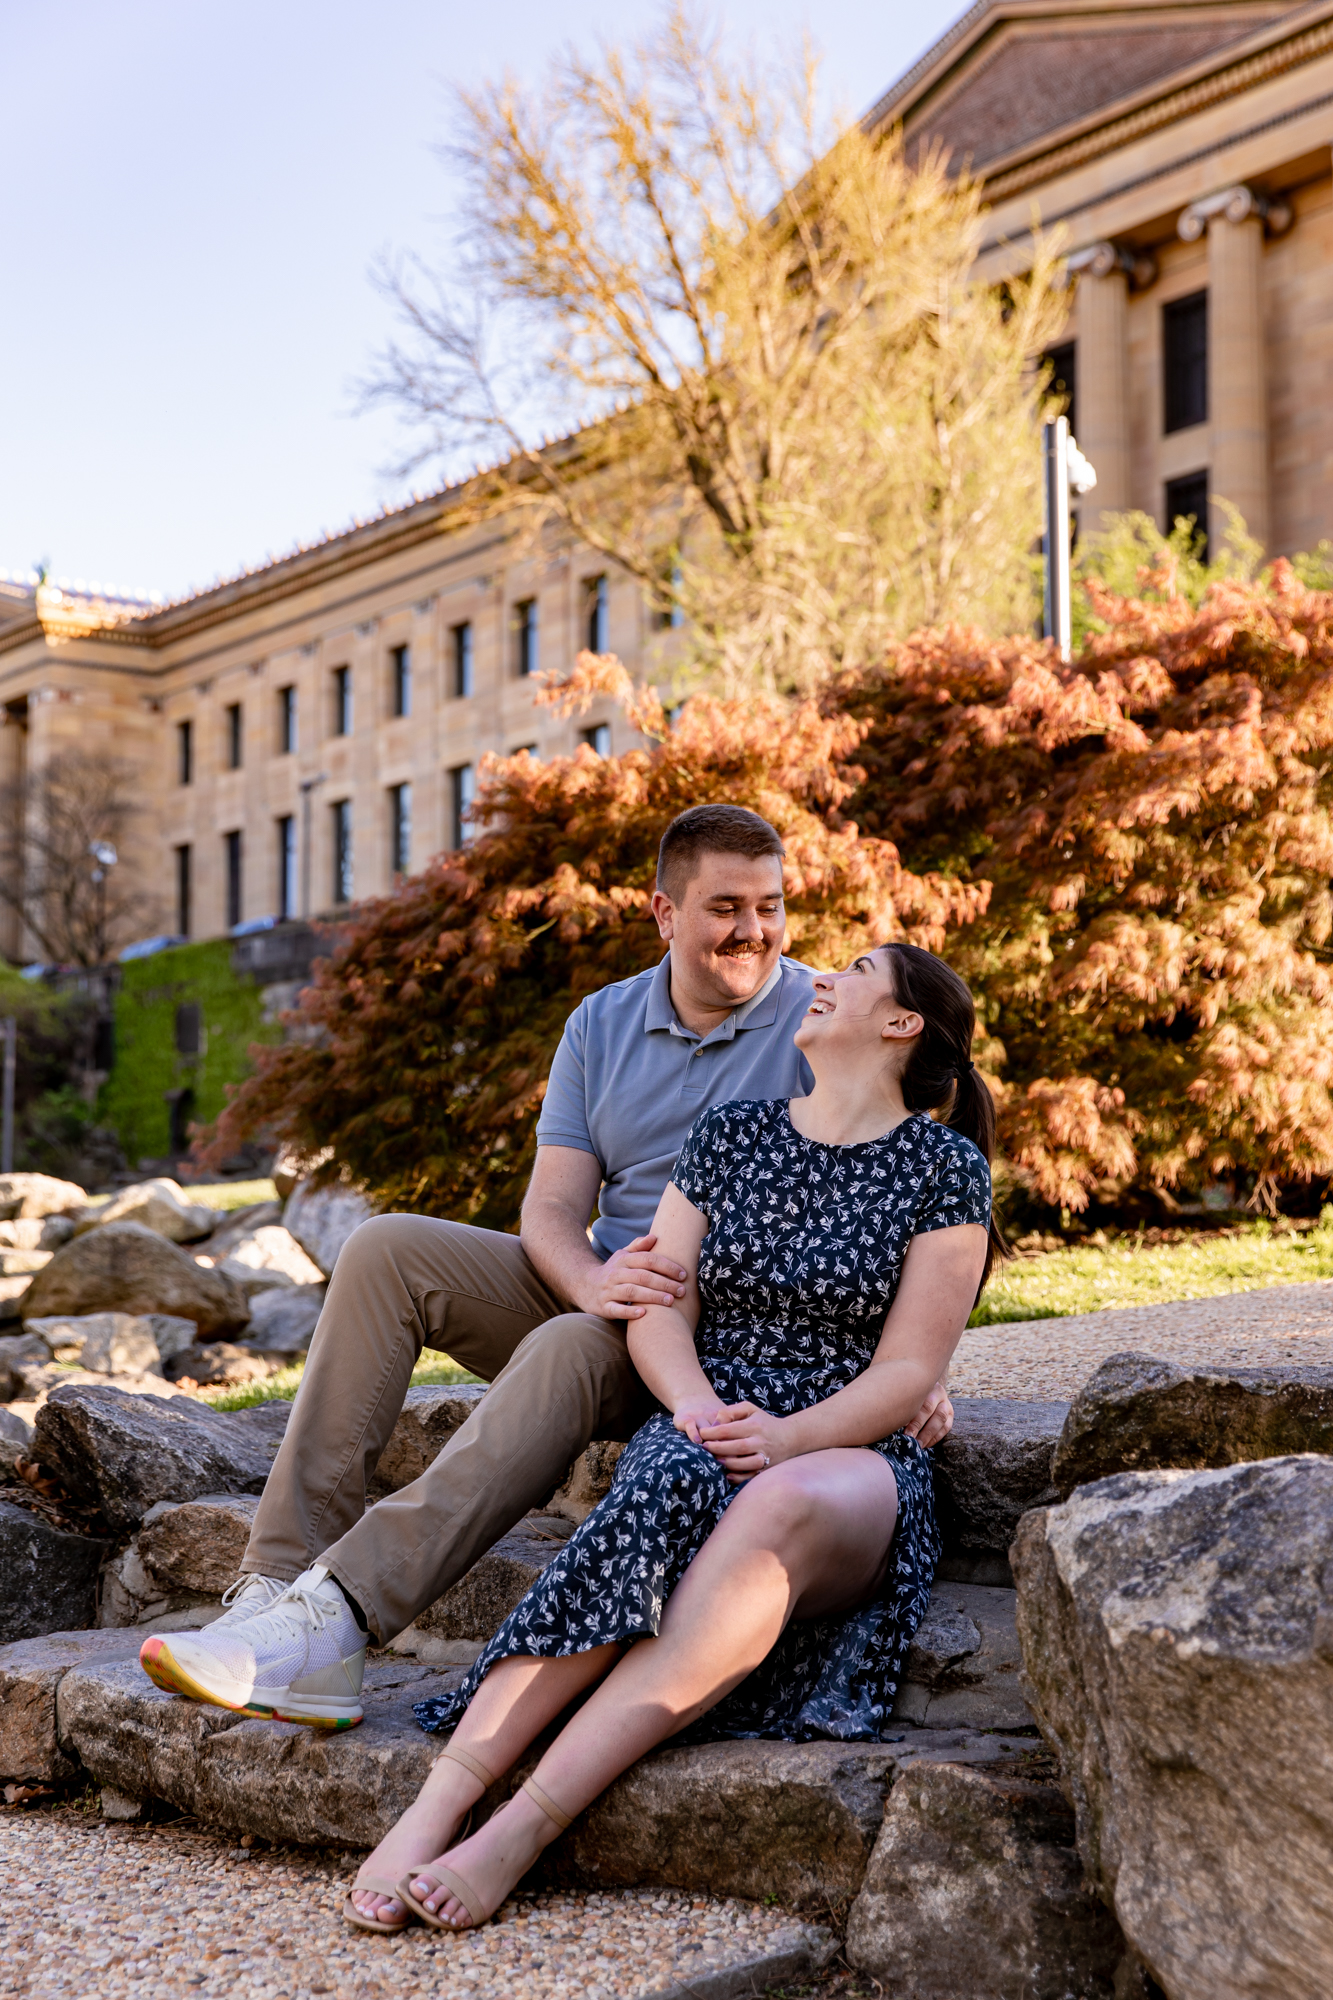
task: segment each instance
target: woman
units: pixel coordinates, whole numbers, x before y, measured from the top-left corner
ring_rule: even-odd
[[[364,1866],[343,1913],[359,1927],[398,1931],[415,1914],[436,1927],[463,1928],[487,1920],[554,1837],[620,1773],[654,1746],[700,1722],[703,1736],[878,1738],[888,1722],[907,1646],[926,1608],[939,1550],[928,1456],[903,1429],[945,1370],[1000,1241],[990,1220],[991,1098],[969,1060],[975,1009],[966,987],[942,961],[911,945],[889,944],[817,980],[798,1040],[817,1081],[805,1099],[722,1105],[702,1115],[691,1130],[653,1222],[659,1247],[691,1274],[683,1298],[654,1306],[628,1329],[633,1363],[662,1406],[622,1453],[612,1488],[494,1636],[455,1695],[417,1707],[423,1728],[455,1730],[414,1804]],[[477,1800],[547,1726],[585,1695],[527,1783],[482,1826],[451,1848]]]

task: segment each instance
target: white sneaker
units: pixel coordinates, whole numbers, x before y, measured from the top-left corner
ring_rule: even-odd
[[[215,1631],[229,1625],[235,1625],[266,1611],[290,1587],[286,1581],[251,1572],[241,1576],[224,1594],[221,1601],[224,1608],[220,1616],[210,1622],[209,1629]]]
[[[367,1641],[340,1589],[322,1564],[308,1569],[268,1607],[234,1623],[214,1624],[198,1631],[149,1636],[140,1651],[144,1672],[161,1688],[243,1713],[334,1728],[347,1728],[362,1721],[361,1689]]]

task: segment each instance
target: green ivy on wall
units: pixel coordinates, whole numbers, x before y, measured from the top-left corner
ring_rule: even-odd
[[[171,1148],[171,1092],[190,1090],[189,1117],[200,1123],[214,1120],[225,1104],[228,1085],[238,1083],[250,1070],[249,1046],[281,1039],[281,1024],[263,1020],[262,988],[247,976],[239,977],[232,971],[230,940],[178,946],[124,965],[115,1005],[114,1064],[98,1101],[97,1118],[116,1132],[129,1162],[166,1156]],[[199,1008],[199,1054],[181,1054],[177,1047],[177,1010],[192,1003]]]

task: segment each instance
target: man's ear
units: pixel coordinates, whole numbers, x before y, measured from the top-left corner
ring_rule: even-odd
[[[650,906],[662,939],[669,942],[673,936],[674,922],[674,905],[669,897],[660,889],[655,889]]]

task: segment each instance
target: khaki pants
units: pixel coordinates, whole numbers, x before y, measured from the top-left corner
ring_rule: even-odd
[[[438,1597],[529,1509],[547,1499],[573,1461],[594,1438],[628,1438],[654,1407],[629,1360],[622,1323],[568,1310],[533,1270],[517,1237],[426,1217],[392,1214],[370,1219],[350,1236],[338,1259],[292,1415],[258,1510],[241,1569],[290,1581],[315,1561],[323,1562],[361,1605],[377,1638],[390,1639]],[[402,1408],[414,1364],[428,1344],[495,1385],[420,1478],[366,1510],[366,1487]]]

